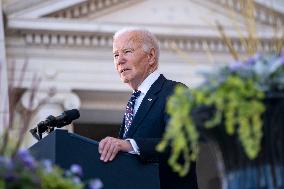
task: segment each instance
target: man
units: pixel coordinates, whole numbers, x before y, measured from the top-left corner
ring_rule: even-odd
[[[130,86],[133,91],[132,97],[128,103],[119,135],[119,138],[107,137],[100,141],[99,146],[100,159],[105,162],[112,161],[119,151],[131,153],[137,155],[142,162],[159,162],[160,183],[161,189],[172,189],[170,188],[180,189],[184,188],[191,189],[198,189],[194,163],[188,175],[184,177],[180,177],[170,169],[167,163],[168,156],[157,152],[155,148],[161,139],[169,117],[165,111],[167,99],[172,93],[176,85],[180,83],[166,79],[163,75],[158,73],[159,48],[157,40],[153,34],[146,30],[137,28],[128,28],[118,31],[113,38],[113,55],[115,67],[122,81]]]

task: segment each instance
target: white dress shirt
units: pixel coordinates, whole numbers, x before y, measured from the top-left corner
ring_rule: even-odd
[[[157,80],[160,75],[159,71],[157,70],[156,70],[147,77],[141,84],[138,88],[139,92],[140,90],[141,92],[138,98],[136,99],[134,107],[134,117],[138,110],[142,102],[142,101],[150,88],[155,81]],[[133,151],[129,151],[129,153],[134,154],[140,154],[139,149],[139,148],[136,143],[134,139],[129,139],[128,137],[127,141],[129,141],[133,149]]]

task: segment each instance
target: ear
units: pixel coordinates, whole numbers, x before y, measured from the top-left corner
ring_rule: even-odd
[[[150,65],[154,65],[156,62],[156,50],[153,48],[152,47],[148,55],[148,60]]]

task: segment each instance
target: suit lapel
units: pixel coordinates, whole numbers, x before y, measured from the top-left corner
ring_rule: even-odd
[[[127,134],[127,137],[132,137],[135,132],[140,125],[142,121],[145,117],[156,100],[157,100],[158,96],[157,94],[159,93],[162,88],[163,85],[166,80],[166,78],[161,74],[158,79],[154,82],[145,96],[134,118],[132,125],[131,125]]]
[[[123,137],[124,130],[125,122],[125,117],[123,114],[123,121],[120,127],[119,134],[119,138],[122,139]]]

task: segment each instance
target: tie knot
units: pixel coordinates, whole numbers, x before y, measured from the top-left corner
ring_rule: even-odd
[[[138,98],[141,93],[141,91],[137,90],[136,90],[132,93],[132,97],[136,99]]]

